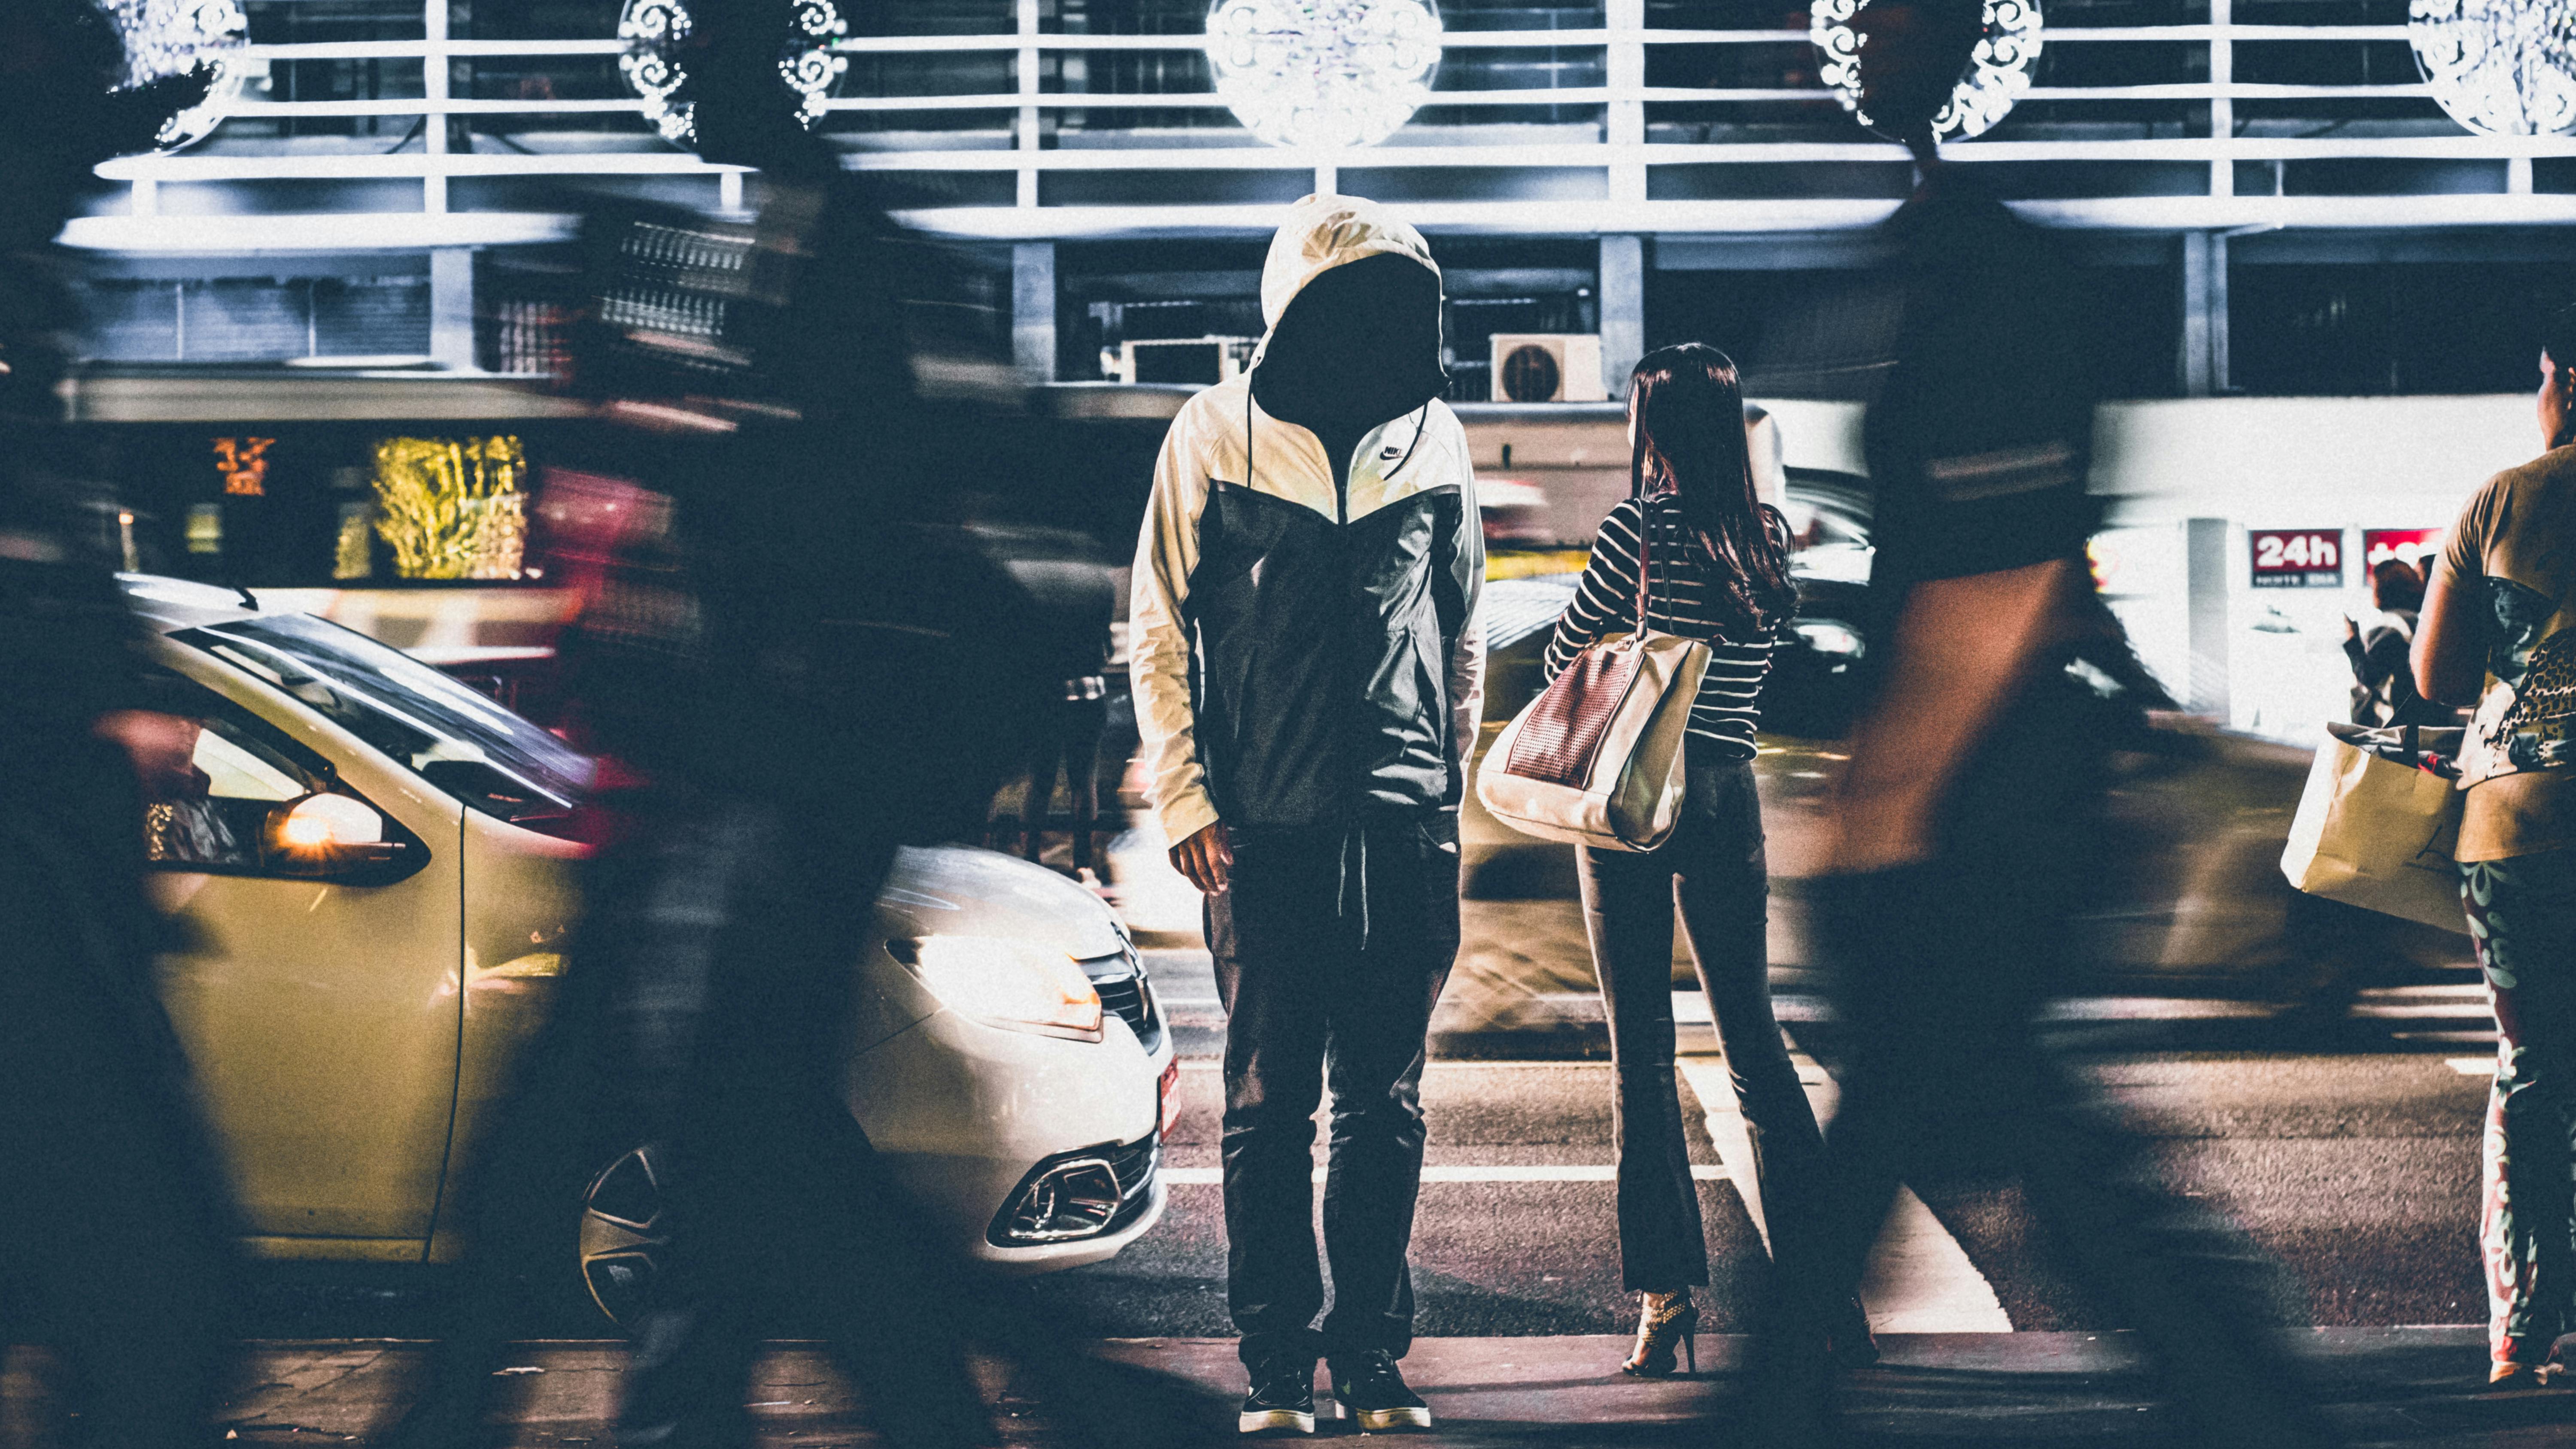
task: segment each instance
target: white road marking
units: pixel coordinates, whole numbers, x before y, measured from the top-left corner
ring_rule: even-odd
[[[1861,1292],[1874,1331],[1895,1333],[2010,1332],[2013,1327],[1996,1294],[1948,1231],[1910,1189],[1900,1188],[1865,1271]],[[1721,1055],[1686,1052],[1677,1059],[1681,1074],[1701,1101],[1709,1132],[1729,1169],[1739,1197],[1767,1245],[1769,1240],[1754,1173],[1749,1135]],[[1833,1081],[1808,1057],[1792,1051],[1819,1122],[1829,1119],[1839,1094]]]
[[[1426,1183],[1608,1183],[1616,1181],[1615,1167],[1608,1164],[1536,1165],[1425,1165],[1420,1180]],[[1168,1185],[1217,1185],[1222,1183],[1222,1168],[1166,1167],[1159,1174]],[[1695,1180],[1726,1180],[1728,1173],[1722,1165],[1696,1163],[1692,1169]],[[1317,1184],[1325,1181],[1326,1171],[1318,1165],[1312,1177]]]
[[[2497,1059],[2493,1056],[2445,1058],[2446,1065],[2455,1072],[2468,1077],[2492,1077],[2497,1069]]]

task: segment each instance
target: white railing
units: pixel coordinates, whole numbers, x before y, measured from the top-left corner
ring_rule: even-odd
[[[1414,206],[1428,224],[1534,233],[1832,228],[1866,224],[1887,212],[1887,202],[1650,200],[1649,174],[1662,166],[1883,164],[1904,159],[1898,147],[1867,141],[1658,142],[1647,131],[1646,107],[1677,103],[1795,103],[1825,99],[1822,89],[1645,85],[1648,47],[1806,44],[1805,31],[1647,29],[1642,0],[1609,0],[1607,24],[1597,29],[1451,32],[1449,50],[1534,49],[1601,52],[1602,85],[1435,92],[1429,104],[1450,112],[1538,106],[1599,107],[1598,140],[1521,144],[1504,131],[1480,139],[1478,122],[1415,130],[1377,148],[1319,156],[1260,145],[1234,127],[1216,94],[1044,90],[1043,56],[1196,50],[1193,36],[1060,34],[1041,31],[1037,0],[1019,0],[1012,34],[865,36],[837,44],[850,57],[1007,54],[1016,60],[1009,90],[957,95],[841,96],[830,111],[951,121],[961,113],[991,113],[991,127],[957,133],[957,149],[859,149],[846,158],[853,168],[902,172],[1006,173],[1015,178],[1011,203],[919,214],[928,225],[968,235],[1035,238],[1265,224],[1268,207],[1047,205],[1042,177],[1079,172],[1309,171],[1326,188],[1343,168],[1583,170],[1601,175],[1599,200],[1463,200]],[[2213,0],[2208,24],[2047,29],[2046,46],[2149,42],[2207,48],[2209,79],[2163,84],[2034,87],[2027,102],[2207,102],[2211,134],[2151,139],[1979,139],[1949,149],[1962,162],[2092,162],[2105,165],[2103,194],[2026,206],[2060,224],[2210,228],[2280,225],[2415,225],[2576,220],[2576,195],[2532,195],[2532,160],[2576,156],[2576,136],[2494,137],[2469,134],[2250,136],[2232,134],[2238,102],[2425,98],[2426,86],[2254,84],[2233,79],[2237,42],[2405,42],[2403,25],[2234,25],[2228,0]],[[421,212],[443,217],[441,235],[471,239],[488,226],[525,234],[531,222],[449,210],[449,182],[477,176],[715,176],[721,205],[740,205],[740,173],[666,146],[640,127],[611,133],[552,130],[526,138],[535,152],[450,149],[447,117],[641,115],[641,103],[626,99],[480,99],[447,94],[451,59],[616,56],[617,39],[475,40],[446,34],[446,0],[424,0],[424,39],[253,46],[259,62],[420,61],[421,97],[241,102],[241,118],[420,118],[419,137],[388,154],[356,154],[330,138],[213,142],[185,153],[122,159],[99,169],[133,188],[126,216],[93,218],[74,229],[88,244],[183,249],[192,235],[271,245],[320,245],[301,238],[350,233],[350,216],[161,217],[160,184],[338,179],[418,179]],[[2331,159],[2504,161],[2503,191],[2389,197],[2235,195],[2235,164]],[[1049,145],[1043,116],[1068,112],[1209,111],[1207,127],[1082,131],[1083,145]],[[2190,196],[2120,196],[2115,163],[2202,164],[2208,184]]]

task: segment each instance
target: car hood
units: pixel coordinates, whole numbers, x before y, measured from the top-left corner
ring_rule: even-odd
[[[1054,871],[993,851],[959,846],[901,848],[878,900],[878,922],[887,937],[963,935],[999,937],[1044,944],[1080,960],[1115,954],[1125,946],[1113,915],[1096,896]]]

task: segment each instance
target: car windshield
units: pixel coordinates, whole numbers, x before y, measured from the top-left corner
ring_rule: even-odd
[[[591,762],[559,739],[450,677],[386,645],[337,625],[305,615],[279,615],[189,629],[171,636],[268,681],[478,811],[512,821],[565,813],[591,782]]]

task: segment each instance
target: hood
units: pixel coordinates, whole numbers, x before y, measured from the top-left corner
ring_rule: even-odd
[[[1274,333],[1293,300],[1317,277],[1332,269],[1371,255],[1390,254],[1408,257],[1440,277],[1422,235],[1375,203],[1363,198],[1330,194],[1310,194],[1292,205],[1287,218],[1272,239],[1264,265],[1261,290],[1264,325]]]
[[[1441,276],[1420,233],[1368,199],[1312,194],[1295,204],[1271,243],[1263,272],[1262,303],[1267,331],[1254,362],[1255,397],[1273,416],[1314,426],[1317,419],[1373,425],[1412,410],[1447,389],[1441,358]]]

